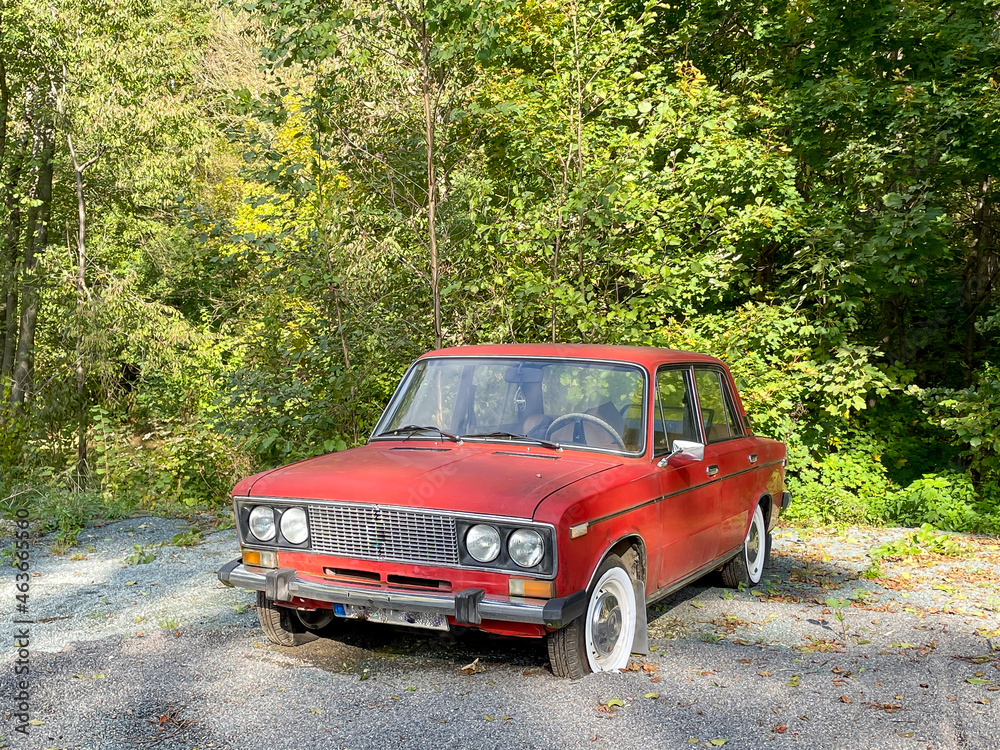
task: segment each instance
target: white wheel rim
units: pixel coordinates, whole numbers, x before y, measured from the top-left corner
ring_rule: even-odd
[[[635,631],[636,598],[631,579],[623,569],[616,567],[608,571],[599,579],[589,600],[585,623],[585,636],[588,661],[592,671],[596,672],[623,669],[628,663]]]
[[[751,583],[757,583],[761,580],[766,554],[766,532],[761,508],[759,504],[755,509],[744,545],[744,549],[748,574]]]

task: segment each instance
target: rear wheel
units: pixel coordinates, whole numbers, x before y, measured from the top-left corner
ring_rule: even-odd
[[[622,560],[617,555],[609,555],[598,569],[595,583],[589,594],[586,614],[548,636],[548,649],[553,672],[556,676],[577,679],[591,672],[619,670],[627,666],[635,634],[637,606],[634,586]]]
[[[745,586],[754,586],[761,581],[771,546],[771,534],[766,530],[762,506],[756,505],[743,547],[739,554],[723,566],[721,573],[724,586],[738,588],[741,583]]]
[[[278,606],[265,596],[264,592],[257,591],[257,610],[260,623],[268,639],[274,644],[287,647],[299,646],[318,638],[303,621],[295,610]]]

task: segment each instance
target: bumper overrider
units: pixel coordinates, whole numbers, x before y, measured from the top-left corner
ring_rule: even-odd
[[[229,586],[264,592],[267,598],[277,602],[287,602],[297,598],[340,604],[434,614],[451,617],[459,624],[478,625],[484,620],[537,624],[558,629],[585,613],[587,605],[586,591],[581,590],[567,596],[548,600],[544,604],[525,601],[488,599],[483,589],[471,588],[450,594],[427,593],[386,589],[371,589],[300,578],[293,568],[280,568],[265,572],[243,566],[241,557],[221,567],[217,574],[220,581]]]
[[[782,497],[781,509],[783,513],[789,506],[791,502],[792,498],[791,493],[787,491],[784,491]]]

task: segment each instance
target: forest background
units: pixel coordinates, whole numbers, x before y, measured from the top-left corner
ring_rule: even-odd
[[[231,484],[255,470],[362,443],[409,361],[433,346],[510,341],[576,341],[664,346],[711,352],[730,364],[758,432],[788,442],[792,518],[808,524],[887,523],[1000,533],[1000,192],[1000,2],[996,0],[696,0],[679,4],[630,0],[399,0],[388,2],[289,0],[0,0],[0,496],[9,510],[30,505],[71,544],[81,523],[136,512],[226,511]]]

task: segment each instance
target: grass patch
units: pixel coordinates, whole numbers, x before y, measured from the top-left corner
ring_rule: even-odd
[[[948,535],[940,533],[930,524],[923,524],[920,528],[897,540],[887,542],[872,548],[867,555],[873,560],[890,559],[926,555],[959,556],[965,553],[965,547]]]

